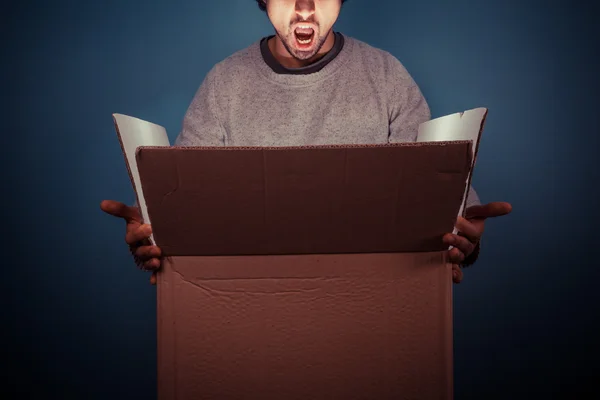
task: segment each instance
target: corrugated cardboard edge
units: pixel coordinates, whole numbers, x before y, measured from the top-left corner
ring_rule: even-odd
[[[450,141],[416,142],[399,142],[375,144],[325,144],[313,145],[291,146],[200,146],[187,146],[175,147],[177,151],[195,151],[199,150],[222,151],[265,151],[314,150],[341,149],[387,148],[408,147],[431,146],[443,146],[461,144],[471,144],[471,140],[454,140]],[[173,147],[157,146],[139,146],[137,149],[138,152],[144,149],[159,149],[169,151],[173,151]]]
[[[165,258],[162,263],[161,272],[157,274],[157,294],[156,298],[157,316],[157,340],[158,344],[157,351],[157,400],[173,400],[177,399],[175,376],[177,376],[176,369],[177,364],[176,355],[176,320],[173,318],[165,318],[166,315],[173,315],[174,301],[174,280],[172,279],[174,272],[172,266],[173,259],[169,258]],[[169,313],[164,311],[169,309]]]
[[[475,145],[475,152],[471,155],[472,159],[471,164],[469,171],[467,183],[466,188],[467,194],[464,200],[462,216],[464,217],[466,214],[466,205],[468,201],[468,194],[470,190],[472,182],[472,178],[476,163],[477,160],[477,156],[479,152],[479,147],[486,120],[489,112],[487,108],[482,118],[479,131]]]
[[[453,283],[452,279],[453,273],[453,265],[449,260],[448,255],[448,251],[443,251],[442,255],[444,266],[444,271],[446,283],[443,299],[445,303],[445,312],[443,315],[444,320],[442,322],[443,326],[449,327],[449,330],[442,336],[443,346],[446,350],[445,370],[446,372],[446,383],[448,398],[448,400],[454,400],[454,337],[453,294]]]

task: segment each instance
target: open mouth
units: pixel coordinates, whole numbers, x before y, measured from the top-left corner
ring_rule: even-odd
[[[295,36],[298,44],[303,47],[308,46],[312,43],[314,39],[315,33],[314,29],[309,26],[298,25],[294,31]]]

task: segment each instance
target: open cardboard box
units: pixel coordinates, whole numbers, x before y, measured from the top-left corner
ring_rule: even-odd
[[[142,215],[154,227],[152,240],[161,247],[166,257],[158,277],[158,400],[203,399],[451,399],[453,395],[452,271],[441,236],[453,230],[456,217],[463,212],[477,149],[487,110],[480,108],[435,119],[421,125],[418,142],[380,145],[253,148],[220,147],[214,148],[170,147],[163,127],[115,113],[115,123]]]

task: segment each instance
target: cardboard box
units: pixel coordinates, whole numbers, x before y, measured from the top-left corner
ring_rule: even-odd
[[[115,121],[133,182],[145,219],[153,225],[153,239],[167,256],[158,277],[158,399],[451,399],[453,395],[452,314],[452,273],[442,235],[452,231],[457,216],[463,208],[478,139],[365,146],[322,146],[295,148],[172,148],[164,145],[148,147],[141,137],[165,137],[161,127],[116,114]],[[477,138],[486,112],[480,114]]]

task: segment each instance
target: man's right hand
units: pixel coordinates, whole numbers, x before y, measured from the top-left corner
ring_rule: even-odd
[[[109,200],[103,200],[100,206],[103,211],[113,216],[124,219],[126,223],[126,231],[125,240],[129,247],[133,255],[137,265],[142,269],[153,272],[151,279],[152,284],[156,284],[156,271],[161,267],[161,251],[159,247],[151,244],[149,238],[152,232],[150,225],[144,224],[137,208],[128,206],[120,202]]]

